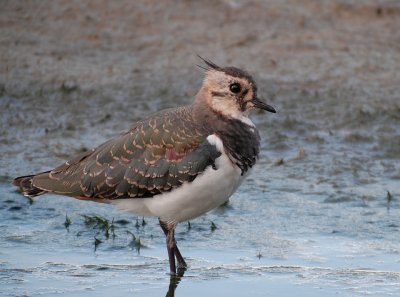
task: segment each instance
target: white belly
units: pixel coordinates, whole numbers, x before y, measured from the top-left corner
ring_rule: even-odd
[[[214,141],[218,149],[222,151],[222,155],[215,160],[216,171],[210,166],[191,183],[185,183],[180,187],[169,192],[158,195],[151,198],[139,198],[115,200],[112,202],[121,210],[145,216],[156,216],[167,222],[175,222],[177,223],[195,218],[223,204],[234,193],[245,177],[241,175],[241,170],[235,165],[230,160],[224,151],[220,139],[213,135],[208,137],[211,144]]]

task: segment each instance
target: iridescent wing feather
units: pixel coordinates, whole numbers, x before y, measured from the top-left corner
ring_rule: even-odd
[[[86,152],[50,171],[32,177],[32,185],[36,188],[43,191],[66,195],[82,199],[94,200],[101,199],[141,198],[150,197],[171,190],[186,182],[191,182],[209,166],[213,166],[214,162],[220,155],[215,146],[208,143],[207,135],[203,135],[190,117],[190,113],[184,108],[163,112],[143,121],[139,122],[130,131],[111,140],[90,151]]]

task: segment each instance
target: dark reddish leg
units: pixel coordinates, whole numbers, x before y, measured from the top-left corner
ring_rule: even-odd
[[[169,259],[170,269],[171,275],[176,275],[176,273],[175,256],[178,263],[178,274],[182,274],[183,276],[183,271],[186,269],[187,265],[178,248],[176,244],[176,241],[174,235],[176,224],[169,224],[159,220],[161,228],[166,236],[166,240],[167,248]]]

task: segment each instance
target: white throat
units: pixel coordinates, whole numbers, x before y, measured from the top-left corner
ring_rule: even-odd
[[[239,120],[244,123],[252,127],[255,127],[254,123],[250,120],[249,115],[249,111],[247,110],[243,112],[239,110],[238,109],[236,103],[232,102],[229,104],[227,104],[226,99],[216,100],[215,99],[211,101],[211,108],[215,111],[229,118],[233,118]]]
[[[237,113],[230,114],[231,117],[237,119],[246,124],[252,127],[255,127],[255,125],[248,116],[248,113],[243,113],[238,111]]]

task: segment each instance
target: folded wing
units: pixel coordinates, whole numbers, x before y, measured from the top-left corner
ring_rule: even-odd
[[[42,173],[32,177],[32,185],[39,190],[90,200],[105,199],[140,198],[150,197],[173,189],[186,182],[191,182],[209,166],[213,166],[215,160],[220,155],[215,146],[210,144],[206,139],[207,135],[203,135],[194,124],[193,121],[187,120],[185,110],[178,109],[166,112],[140,122],[131,130],[101,145],[97,148],[82,154],[49,172]]]

